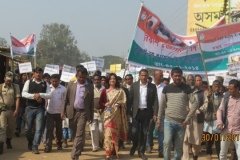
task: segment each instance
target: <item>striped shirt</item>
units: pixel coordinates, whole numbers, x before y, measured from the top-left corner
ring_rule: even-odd
[[[191,87],[185,84],[182,84],[178,86],[177,86],[173,83],[163,88],[162,95],[160,103],[158,115],[159,119],[162,119],[165,113],[165,118],[169,120],[174,122],[181,123],[184,121],[188,121],[193,115],[194,114],[197,107],[197,103],[195,97],[191,94],[192,92]],[[191,107],[189,113],[188,110],[189,102],[190,102],[194,103],[193,107]]]

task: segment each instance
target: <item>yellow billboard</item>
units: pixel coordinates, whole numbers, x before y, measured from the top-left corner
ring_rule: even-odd
[[[115,73],[121,71],[121,64],[111,64],[110,67],[110,71],[111,73]]]
[[[202,30],[202,29],[206,29],[210,27],[214,24],[224,15],[222,11],[223,9],[224,0],[188,0],[188,6],[187,25],[187,35],[196,35],[196,32]]]

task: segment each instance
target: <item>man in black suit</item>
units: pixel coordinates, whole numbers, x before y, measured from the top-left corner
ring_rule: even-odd
[[[136,149],[138,148],[138,156],[143,160],[147,160],[147,158],[144,153],[145,153],[147,135],[150,119],[154,118],[155,120],[158,110],[158,104],[157,91],[155,85],[147,82],[148,76],[148,72],[146,69],[142,69],[139,73],[139,81],[134,83],[133,84],[130,89],[130,109],[131,111],[129,112],[133,118],[132,130],[133,138],[133,145],[130,151],[130,156],[134,155]]]

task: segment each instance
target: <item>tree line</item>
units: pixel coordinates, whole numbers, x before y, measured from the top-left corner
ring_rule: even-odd
[[[91,59],[89,55],[84,51],[80,51],[80,50],[77,45],[77,41],[73,34],[68,25],[56,23],[53,23],[49,24],[44,24],[40,33],[39,41],[37,43],[36,50],[37,62],[37,66],[43,67],[47,64],[57,64],[61,66],[62,64],[70,65],[74,66],[82,62],[90,61]],[[101,57],[104,58],[105,62],[104,69],[109,69],[110,64],[120,64],[125,65],[124,59],[120,57],[116,56],[108,55],[109,56],[105,56]],[[7,41],[5,39],[0,37],[0,47],[8,47]]]

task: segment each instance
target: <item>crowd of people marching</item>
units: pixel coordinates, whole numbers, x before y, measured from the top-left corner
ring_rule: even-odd
[[[84,150],[85,140],[85,131],[86,125],[89,125],[93,152],[98,152],[101,148],[105,149],[105,158],[108,160],[115,158],[119,159],[119,151],[127,143],[131,145],[129,157],[133,157],[136,151],[142,160],[147,160],[146,152],[151,153],[153,146],[153,142],[154,136],[157,136],[158,148],[158,157],[167,160],[173,159],[178,160],[182,159],[185,160],[192,159],[197,160],[203,148],[206,149],[207,158],[211,159],[213,152],[213,148],[215,148],[215,152],[220,160],[226,160],[229,153],[232,159],[236,159],[240,158],[240,142],[239,138],[240,130],[240,81],[233,79],[230,81],[228,86],[223,86],[223,80],[220,76],[208,87],[208,83],[203,81],[201,75],[188,75],[185,79],[180,68],[172,68],[170,75],[173,82],[169,83],[170,79],[163,77],[163,70],[154,70],[152,80],[146,68],[139,71],[139,80],[133,83],[133,76],[129,74],[122,78],[113,73],[102,76],[100,71],[96,71],[93,76],[89,76],[87,69],[80,65],[76,66],[76,75],[70,82],[66,84],[60,81],[60,74],[55,74],[51,75],[43,74],[43,70],[39,67],[35,68],[32,74],[21,74],[17,77],[11,72],[6,72],[4,82],[0,87],[0,154],[2,154],[5,144],[7,149],[11,149],[14,147],[11,142],[14,134],[19,137],[21,132],[25,132],[27,140],[27,147],[35,154],[39,154],[39,146],[41,142],[44,143],[44,152],[52,152],[52,141],[56,139],[57,150],[61,150],[68,147],[68,142],[72,140],[73,144],[71,155],[72,160],[78,160]],[[25,122],[25,131],[22,131],[23,122]]]

